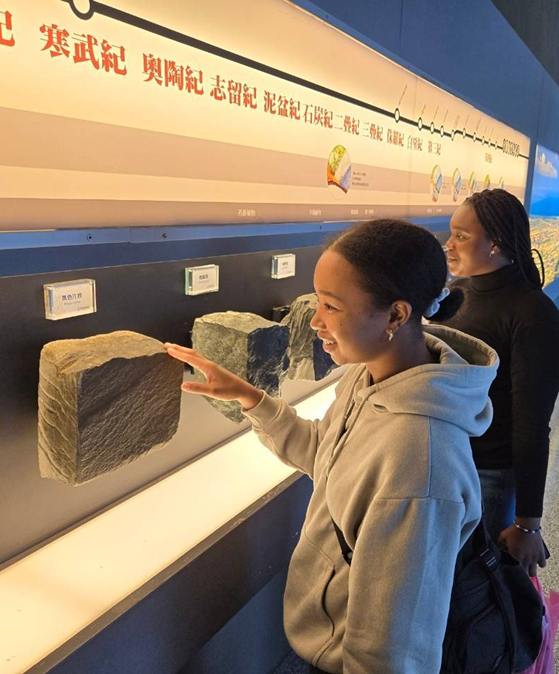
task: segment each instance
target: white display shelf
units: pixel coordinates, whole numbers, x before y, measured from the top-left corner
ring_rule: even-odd
[[[0,674],[21,674],[58,648],[226,523],[295,472],[262,447],[252,431],[248,431],[191,464],[42,547],[0,572]],[[321,418],[334,398],[334,383],[295,406],[299,414],[304,418]]]

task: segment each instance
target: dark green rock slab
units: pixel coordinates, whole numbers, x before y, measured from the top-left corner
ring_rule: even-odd
[[[293,302],[289,313],[282,321],[282,325],[288,326],[290,331],[288,352],[289,366],[286,377],[291,380],[303,380],[318,381],[324,378],[337,366],[322,346],[322,341],[316,336],[316,332],[311,326],[311,321],[317,309],[318,302],[316,294],[312,293],[300,296]]]
[[[288,327],[267,320],[254,314],[228,311],[209,314],[198,319],[194,323],[192,338],[193,348],[210,360],[219,364],[274,397],[279,396],[280,382],[287,365],[285,361],[289,335]],[[207,398],[209,403],[228,418],[236,423],[241,423],[245,418],[237,401],[221,401]],[[204,378],[197,374],[198,379]]]

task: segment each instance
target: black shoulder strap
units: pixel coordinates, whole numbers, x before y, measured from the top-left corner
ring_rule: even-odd
[[[337,525],[333,519],[331,518],[336,535],[338,539],[342,554],[345,561],[348,565],[351,565],[352,555],[353,557],[353,551],[348,544],[342,532]]]

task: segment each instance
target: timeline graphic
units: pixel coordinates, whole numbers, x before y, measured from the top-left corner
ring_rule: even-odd
[[[416,119],[402,116],[398,107],[393,110],[388,110],[366,101],[361,100],[294,75],[208,43],[100,2],[96,0],[59,0],[67,3],[78,18],[85,20],[91,19],[96,13],[166,38],[218,56],[279,78],[358,106],[392,119],[396,122],[412,126],[421,131],[424,127],[424,122],[421,116]],[[500,145],[497,140],[467,132],[465,128],[446,130],[442,124],[438,128],[432,120],[428,127],[430,135],[436,134],[453,140],[459,135],[486,146],[494,148],[528,160],[528,155],[522,154],[517,144],[504,138]]]
[[[523,200],[530,144],[528,138],[455,96],[283,0],[244,0],[251,17],[251,41],[236,17],[234,5],[227,0],[191,0],[187,3],[113,0],[115,5],[94,0],[28,0],[8,17],[0,10],[0,28],[7,40],[0,42],[0,63],[9,75],[3,87],[0,125],[15,131],[4,140],[0,169],[0,228],[143,226],[182,224],[351,221],[374,217],[429,217],[450,215],[471,192],[482,189],[488,173],[493,188],[501,177],[509,190]],[[39,133],[41,144],[32,142]]]

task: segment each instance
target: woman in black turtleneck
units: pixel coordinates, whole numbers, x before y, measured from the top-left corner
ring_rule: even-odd
[[[505,544],[531,575],[536,575],[537,565],[546,566],[540,527],[549,450],[549,422],[559,388],[559,312],[551,300],[541,291],[542,281],[531,254],[529,220],[520,200],[504,190],[496,189],[473,194],[454,214],[450,223],[451,236],[446,245],[449,270],[458,279],[452,284],[450,297],[441,304],[441,310],[432,320],[465,332],[484,341],[496,350],[500,358],[498,374],[489,392],[494,408],[493,424],[483,436],[471,440],[474,458],[481,480],[486,525],[494,538]],[[445,319],[454,309],[460,303],[459,308],[453,316]]]

